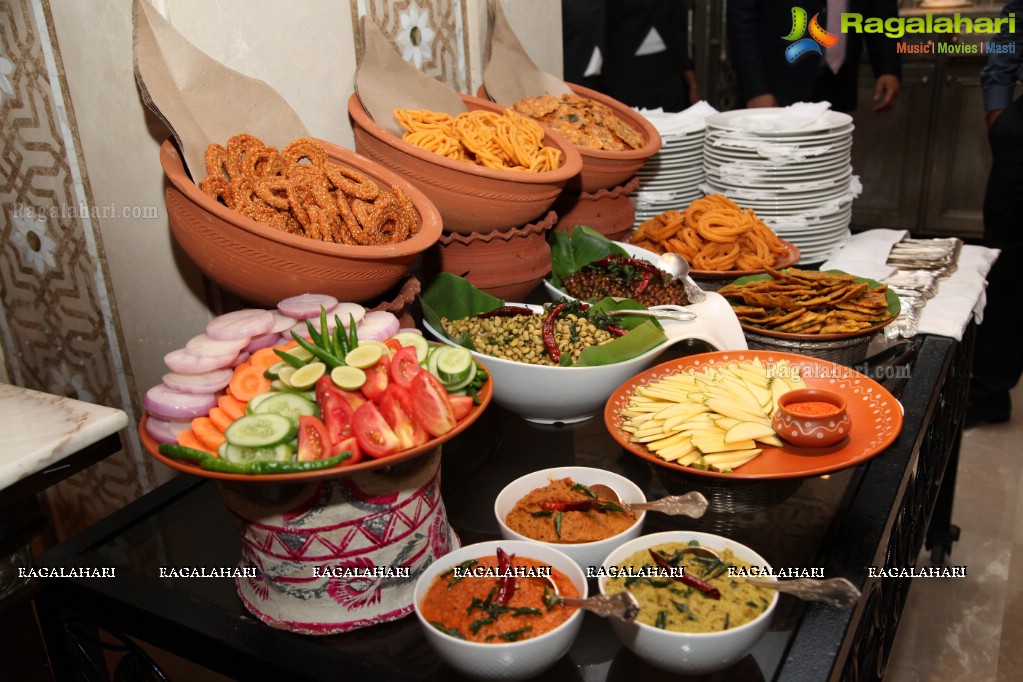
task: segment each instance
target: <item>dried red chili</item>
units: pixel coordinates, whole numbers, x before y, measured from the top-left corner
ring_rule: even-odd
[[[709,598],[719,600],[721,597],[720,591],[715,587],[709,583],[683,572],[681,576],[671,575],[673,579],[696,589],[703,593]],[[676,569],[665,558],[651,548],[648,551],[658,566],[663,568]]]
[[[490,311],[478,314],[477,317],[483,319],[497,317],[512,317],[526,315],[534,315],[533,311],[527,308],[518,306],[503,306]]]
[[[545,501],[540,503],[541,509],[555,511],[588,511],[596,509],[602,511],[625,511],[621,506],[611,501],[598,499],[588,499],[584,500],[570,502],[560,501]]]
[[[560,362],[561,354],[555,335],[555,327],[558,315],[568,304],[563,302],[553,306],[542,322],[542,337],[545,348],[551,360],[556,364]]]
[[[495,602],[501,606],[506,606],[514,594],[515,590],[515,578],[513,572],[513,563],[514,555],[508,555],[502,548],[498,547],[497,552],[498,565],[501,576]]]

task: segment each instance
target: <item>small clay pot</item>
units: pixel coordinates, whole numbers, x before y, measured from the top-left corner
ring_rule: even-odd
[[[618,117],[638,130],[646,140],[646,144],[638,149],[619,151],[599,150],[573,145],[583,159],[581,173],[566,184],[566,191],[578,193],[583,192],[591,193],[621,185],[637,174],[638,170],[662,147],[662,140],[656,128],[643,116],[627,105],[597,91],[572,83],[565,83],[575,94],[603,104],[612,110]],[[485,86],[481,85],[477,92],[479,97],[489,99]],[[514,102],[502,103],[510,107]]]
[[[577,225],[586,225],[611,240],[620,240],[631,230],[635,222],[635,209],[629,195],[639,187],[638,177],[634,177],[626,183],[610,189],[602,189],[595,192],[574,193],[565,190],[555,203],[554,208],[558,215],[556,230],[569,232]]]
[[[578,174],[583,162],[575,147],[555,132],[545,130],[544,144],[561,150],[563,158],[562,166],[553,171],[538,173],[494,169],[448,158],[406,142],[385,130],[372,119],[354,93],[349,99],[348,105],[357,151],[392,170],[420,189],[435,205],[441,214],[445,230],[462,234],[482,233],[525,225],[545,215],[569,179]],[[504,107],[488,101],[465,95],[460,95],[469,110],[483,110],[501,113]]]
[[[463,276],[476,287],[505,301],[523,301],[551,270],[551,252],[545,236],[558,217],[551,210],[543,220],[526,226],[467,235],[445,233],[426,256],[427,270],[435,274],[441,271]]]
[[[771,423],[779,437],[797,447],[828,447],[841,441],[849,435],[851,427],[851,421],[846,409],[845,398],[834,392],[822,389],[807,388],[790,391],[782,395],[778,400],[778,408]],[[797,403],[820,402],[833,406],[835,410],[824,414],[807,414],[789,408]]]
[[[203,192],[187,174],[177,148],[167,139],[160,149],[160,160],[169,182],[165,193],[171,232],[184,251],[205,275],[222,287],[247,301],[271,307],[284,298],[309,292],[329,294],[346,301],[367,302],[386,292],[405,278],[418,255],[436,242],[441,234],[441,216],[425,195],[398,175],[350,151],[329,143],[321,142],[331,160],[360,171],[382,186],[400,185],[417,209],[420,225],[418,233],[398,244],[374,246],[336,244],[280,231],[228,208]]]

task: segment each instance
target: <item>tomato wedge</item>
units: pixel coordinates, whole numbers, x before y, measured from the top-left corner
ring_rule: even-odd
[[[450,404],[456,421],[460,421],[468,415],[474,404],[474,399],[470,396],[449,395],[448,398]]]
[[[299,420],[297,461],[307,461],[328,458],[331,452],[331,442],[325,425],[319,418],[309,415],[300,415]]]
[[[418,360],[417,352],[415,346],[407,346],[400,349],[391,360],[389,372],[392,382],[404,389],[410,389],[413,377],[422,370]]]
[[[364,370],[366,374],[366,380],[361,390],[366,397],[373,401],[379,400],[383,395],[386,390],[389,383],[389,372],[390,360],[389,356],[385,353],[377,364]]]
[[[320,406],[322,419],[325,425],[331,444],[337,444],[351,437],[353,433],[354,410],[344,397],[340,395],[343,391],[337,391],[337,393],[328,395],[325,399],[324,404]]]
[[[421,371],[414,376],[410,391],[412,414],[428,433],[434,436],[440,436],[452,430],[457,424],[448,396],[447,392],[441,383],[429,371]]]
[[[346,451],[351,452],[351,457],[343,461],[341,466],[351,465],[359,462],[362,458],[362,452],[357,442],[356,438],[352,436],[334,445],[331,450],[331,457],[336,456]]]
[[[402,449],[406,449],[423,445],[430,437],[421,425],[411,417],[411,402],[408,392],[396,383],[392,383],[379,402],[379,410],[400,441]],[[394,366],[392,362],[392,370]]]
[[[353,429],[355,437],[360,448],[365,454],[375,458],[381,458],[397,453],[401,448],[400,441],[373,402],[367,402],[355,411],[353,421]]]

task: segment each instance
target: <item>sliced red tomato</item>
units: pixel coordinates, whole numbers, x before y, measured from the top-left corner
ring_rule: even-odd
[[[372,367],[364,370],[366,375],[366,381],[361,389],[364,395],[369,399],[373,401],[379,400],[384,394],[389,383],[389,373],[390,359],[388,355],[384,354],[379,362]]]
[[[335,395],[345,400],[350,406],[353,412],[367,400],[360,390],[351,391],[343,390],[336,386],[328,373],[317,381],[315,388],[316,401],[322,412],[324,407],[326,396],[331,395]]]
[[[337,444],[353,436],[352,428],[354,415],[354,410],[343,395],[343,391],[338,390],[325,398],[325,403],[320,407],[322,419],[326,427],[331,444]]]
[[[469,396],[448,395],[448,399],[450,404],[456,421],[460,421],[468,415],[474,405],[473,397]]]
[[[373,402],[367,402],[355,411],[353,422],[353,429],[355,437],[360,448],[365,454],[375,458],[381,458],[397,453],[401,448],[400,441]]]
[[[391,349],[392,361],[395,355],[400,352],[403,347],[399,341],[393,338],[386,340],[385,344]]]
[[[417,352],[415,346],[407,346],[400,349],[391,360],[389,372],[391,381],[402,388],[407,389],[411,388],[411,382],[413,377],[423,369],[419,364]]]
[[[396,383],[391,383],[379,403],[379,410],[400,441],[402,449],[416,447],[425,443],[430,438],[425,430],[411,415],[411,402],[408,392]]]
[[[412,414],[428,433],[434,436],[440,436],[452,430],[457,423],[446,391],[441,383],[428,370],[416,374],[413,379],[410,391]]]
[[[311,461],[328,457],[331,450],[331,443],[326,426],[319,418],[309,415],[300,415],[299,420],[297,461]]]
[[[331,457],[336,456],[346,451],[351,452],[351,457],[343,461],[341,466],[351,465],[359,462],[362,458],[362,452],[355,437],[352,436],[332,446]]]

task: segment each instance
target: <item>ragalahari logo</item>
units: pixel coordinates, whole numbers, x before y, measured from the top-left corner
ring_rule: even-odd
[[[792,30],[783,39],[792,42],[785,49],[786,57],[789,63],[794,63],[810,53],[822,54],[822,48],[828,48],[834,46],[838,41],[838,36],[824,29],[818,22],[819,14],[815,14],[808,23],[806,10],[801,7],[792,7]],[[803,37],[808,30],[810,37]]]

